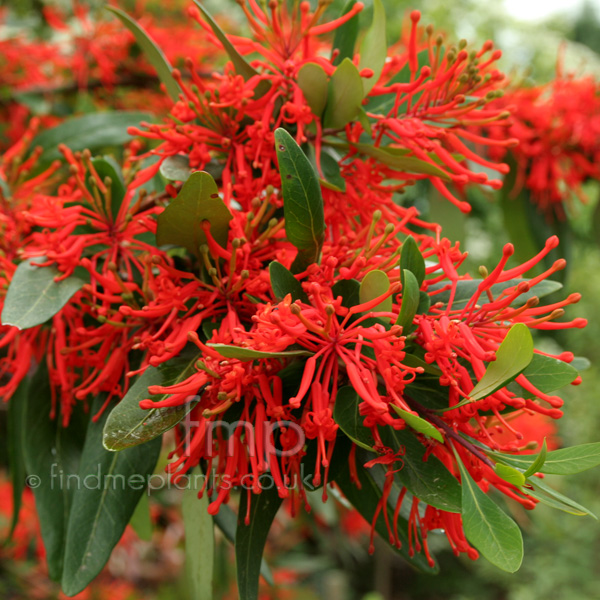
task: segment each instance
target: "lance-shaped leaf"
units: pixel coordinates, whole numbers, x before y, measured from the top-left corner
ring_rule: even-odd
[[[372,270],[367,273],[363,279],[360,285],[359,295],[361,304],[368,302],[388,292],[390,288],[390,284],[389,279],[386,273],[380,270]],[[392,308],[392,299],[390,295],[376,306],[372,308],[370,312],[391,312]]]
[[[445,442],[440,432],[430,423],[424,419],[395,405],[391,404],[391,406],[395,411],[406,423],[410,427],[416,431],[434,439],[435,439],[441,443]]]
[[[114,547],[120,539],[135,510],[141,496],[145,491],[149,476],[154,470],[161,449],[161,439],[157,438],[145,445],[127,449],[117,453],[107,451],[102,444],[102,432],[107,416],[106,412],[97,421],[90,423],[82,453],[78,476],[79,485],[74,493],[66,534],[62,588],[67,595],[75,595],[84,589],[104,567]],[[99,396],[92,405],[91,413],[96,415],[103,405],[106,398]]]
[[[107,6],[106,9],[113,13],[130,30],[148,61],[154,68],[160,80],[164,85],[172,101],[177,102],[181,91],[180,87],[172,75],[172,67],[163,52],[156,44],[145,30],[130,16],[125,12],[118,8],[113,6]]]
[[[150,396],[148,392],[149,386],[171,386],[182,382],[195,372],[194,366],[200,355],[176,357],[157,367],[150,366],[137,379],[125,396],[112,410],[106,420],[103,433],[103,445],[107,450],[116,451],[146,443],[172,428],[190,412],[197,402],[192,399],[186,404],[170,407],[159,407],[145,410],[139,407],[139,402],[148,398],[156,402],[163,400],[167,395]]]
[[[63,158],[58,148],[59,144],[64,144],[73,151],[94,150],[107,147],[121,147],[134,138],[127,131],[128,127],[137,126],[143,121],[152,121],[152,113],[133,111],[109,111],[94,113],[67,119],[56,127],[42,131],[32,142],[31,147],[41,146],[43,151],[39,159],[40,164]]]
[[[528,327],[522,323],[518,323],[512,326],[496,352],[496,360],[489,364],[482,378],[470,393],[470,399],[474,401],[487,397],[506,385],[516,378],[530,363],[533,357],[533,341]]]
[[[92,165],[102,181],[107,184],[107,177],[110,181],[110,198],[111,214],[114,220],[117,216],[126,193],[126,188],[120,166],[116,162],[111,156],[91,159]]]
[[[373,76],[368,79],[363,79],[364,95],[366,96],[376,84],[380,76],[384,66],[387,54],[387,40],[385,8],[380,0],[373,0],[373,19],[371,25],[366,33],[360,48],[360,62],[359,71],[367,68],[373,70]]]
[[[509,483],[518,487],[524,486],[526,480],[525,474],[510,466],[500,463],[496,465],[494,470],[497,475]]]
[[[364,417],[360,415],[359,408],[360,398],[352,386],[344,386],[338,390],[333,415],[335,421],[346,435],[357,445],[367,450],[374,451],[375,442],[370,429],[364,426]]]
[[[263,553],[269,530],[282,502],[275,485],[267,489],[263,489],[260,494],[254,495],[250,498],[250,504],[249,525],[245,524],[246,509],[239,510],[235,544],[238,590],[241,600],[258,600],[259,577],[260,573]],[[240,500],[240,506],[247,507],[249,490],[243,489]]]
[[[229,40],[226,35],[203,5],[197,0],[193,0],[200,11],[204,19],[210,26],[215,36],[223,46],[231,61],[237,74],[241,75],[246,81],[252,77],[257,76],[258,72],[252,67]],[[258,84],[255,94],[255,98],[259,98],[269,91],[270,87],[269,83],[264,80]]]
[[[297,78],[297,82],[311,110],[315,116],[320,117],[325,109],[328,97],[328,76],[322,67],[318,64],[309,62],[304,64],[298,72]]]
[[[403,243],[401,248],[400,265],[402,282],[404,286],[404,271],[407,270],[411,272],[416,280],[419,289],[424,280],[426,267],[424,259],[420,250],[413,236],[409,235]]]
[[[33,490],[50,577],[59,581],[63,570],[63,561],[66,529],[76,484],[72,483],[70,477],[77,474],[85,435],[85,422],[78,411],[73,413],[69,427],[63,427],[60,418],[50,419],[52,403],[49,379],[45,361],[43,360],[32,380],[25,410],[25,426],[23,432],[23,455],[29,483]]]
[[[300,283],[289,270],[277,261],[272,261],[269,266],[270,280],[274,295],[278,300],[282,300],[287,294],[291,294],[292,301],[299,300],[306,303],[310,302]]]
[[[311,356],[313,353],[307,350],[292,350],[276,352],[260,351],[249,348],[223,344],[215,344],[209,343],[208,346],[212,348],[225,358],[232,358],[244,361],[250,361],[258,359],[295,357],[300,356]]]
[[[206,243],[207,239],[202,226],[204,221],[209,221],[211,234],[217,243],[224,247],[227,243],[230,222],[233,216],[219,195],[217,186],[213,178],[207,172],[199,171],[191,174],[177,196],[157,218],[157,227],[156,238],[159,246],[170,244],[185,247],[189,252],[198,255],[200,246]]]
[[[332,52],[337,49],[338,53],[333,60],[333,64],[337,66],[346,58],[352,59],[354,55],[354,50],[360,27],[359,15],[357,14],[336,29],[332,48]],[[353,7],[357,0],[348,0],[340,16],[346,15]]]
[[[204,482],[204,477],[197,469],[188,476],[188,486],[184,493],[182,503],[182,513],[185,532],[185,571],[190,590],[190,600],[209,600],[213,598],[214,528],[213,519],[207,510],[208,504],[208,494],[204,493],[200,499],[197,494]]]
[[[146,541],[151,541],[152,537],[152,530],[153,526],[150,511],[149,497],[148,494],[143,494],[138,502],[138,503],[130,520],[130,524],[140,539]]]
[[[281,176],[286,235],[288,239],[299,251],[292,267],[292,271],[299,272],[318,260],[324,238],[325,228],[323,202],[317,174],[307,157],[289,133],[280,127],[275,133],[276,150]]]
[[[357,117],[362,105],[363,95],[363,81],[354,63],[346,57],[336,69],[330,78],[327,104],[323,120],[324,127],[336,129],[342,128]]]
[[[11,325],[21,329],[27,329],[44,323],[60,311],[76,292],[81,289],[85,282],[74,275],[60,281],[54,281],[63,274],[55,266],[39,267],[34,265],[46,262],[46,257],[34,257],[20,263],[12,278],[5,300],[1,318],[3,325]]]
[[[523,474],[526,478],[531,476],[540,471],[543,467],[547,457],[547,447],[546,438],[544,438],[541,450],[533,462],[526,470]]]
[[[567,513],[579,516],[590,516],[597,520],[597,516],[587,508],[551,488],[544,482],[538,478],[528,479],[528,489],[524,490],[534,498],[547,505]]]
[[[472,478],[463,464],[457,456],[457,462],[461,473],[462,493],[462,519],[465,536],[492,564],[507,572],[516,572],[520,567],[523,556],[523,542],[520,530],[514,521],[503,512],[478,486]]]
[[[413,327],[413,320],[419,307],[420,297],[419,285],[416,278],[410,270],[403,269],[403,281],[401,309],[395,324],[402,326],[403,335],[408,335],[411,331]]]

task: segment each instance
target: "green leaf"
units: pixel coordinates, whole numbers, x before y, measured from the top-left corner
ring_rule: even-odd
[[[444,439],[439,431],[429,422],[414,414],[404,410],[393,404],[390,405],[395,411],[406,423],[410,427],[416,431],[434,439],[444,444]]]
[[[523,542],[521,533],[516,523],[501,510],[476,484],[458,457],[457,462],[461,473],[462,487],[462,519],[464,532],[467,540],[477,548],[488,561],[507,572],[516,572],[520,567],[523,556]]]
[[[363,79],[364,95],[368,94],[378,81],[384,66],[387,55],[387,44],[385,8],[380,0],[373,0],[373,21],[366,33],[360,48],[360,59],[359,72],[366,68],[373,70],[374,74],[370,79]]]
[[[572,366],[558,359],[538,354],[534,354],[532,359],[527,368],[523,371],[522,375],[526,377],[531,384],[544,393],[550,393],[569,384],[578,377],[578,371]]]
[[[114,547],[118,542],[131,518],[139,501],[147,486],[148,478],[154,470],[161,449],[161,439],[157,438],[145,445],[127,449],[117,453],[107,451],[102,444],[102,431],[108,415],[106,411],[99,419],[89,425],[81,459],[78,477],[80,483],[74,493],[67,529],[62,582],[63,591],[68,595],[75,595],[84,589],[104,567]],[[98,396],[92,405],[91,414],[96,415],[105,402],[104,396]]]
[[[375,512],[382,496],[382,489],[374,480],[373,475],[381,465],[376,465],[369,470],[362,465],[363,461],[357,457],[356,472],[361,485],[360,490],[352,479],[347,461],[335,477],[335,481],[346,498],[368,523],[372,523]],[[381,510],[375,525],[376,530],[383,540],[387,542],[394,551],[399,554],[421,571],[428,573],[437,573],[438,567],[430,567],[422,553],[417,553],[412,556],[409,555],[409,545],[407,533],[408,529],[408,520],[401,514],[398,519],[397,535],[401,543],[400,549],[390,543],[388,532],[383,513]],[[395,507],[398,497],[398,491],[393,489],[388,498],[388,513],[394,514]]]
[[[287,131],[279,127],[275,132],[276,151],[281,175],[286,235],[288,239],[299,251],[292,267],[292,271],[299,272],[318,260],[324,239],[325,229],[323,201],[317,174],[307,157]]]
[[[236,73],[242,76],[246,81],[259,74],[245,59],[228,39],[226,35],[210,14],[198,0],[193,0],[200,11],[204,19],[210,26],[215,36],[222,45],[229,57],[234,67]],[[270,90],[270,85],[265,79],[256,86],[255,97],[257,99],[261,97]]]
[[[367,273],[363,279],[360,285],[359,295],[361,304],[368,302],[389,291],[390,285],[389,278],[385,272],[378,270],[372,270]],[[392,298],[389,296],[368,312],[392,312]]]
[[[269,530],[282,502],[275,485],[267,489],[263,489],[260,494],[254,495],[250,498],[249,525],[245,525],[247,495],[251,493],[248,489],[242,489],[238,519],[235,541],[235,548],[237,572],[238,592],[241,600],[258,600],[259,577],[263,552]]]
[[[111,214],[114,220],[119,212],[121,205],[126,194],[126,188],[120,166],[116,162],[112,157],[93,158],[91,162],[94,168],[102,181],[104,182],[105,178],[110,178]],[[87,187],[90,187],[89,182]]]
[[[107,147],[120,147],[131,141],[133,137],[127,132],[128,127],[137,126],[143,121],[149,121],[153,118],[151,113],[134,111],[106,111],[67,119],[56,127],[42,131],[32,142],[31,147],[42,146],[43,152],[38,160],[40,164],[63,158],[58,148],[58,144],[64,144],[73,151],[81,151],[87,148],[92,151]]]
[[[365,427],[363,423],[364,419],[359,412],[359,408],[360,398],[352,386],[346,386],[339,389],[337,395],[333,415],[335,421],[346,435],[357,445],[367,450],[374,451],[375,441],[369,428]]]
[[[215,525],[221,530],[225,537],[230,543],[234,544],[235,540],[237,523],[237,516],[233,510],[226,504],[221,504],[218,512],[213,518]],[[260,573],[270,585],[274,585],[274,581],[272,573],[264,558],[261,561]]]
[[[424,259],[420,250],[416,242],[410,234],[403,243],[401,249],[400,266],[402,277],[402,282],[404,286],[404,271],[407,270],[413,274],[417,283],[417,289],[420,289],[425,277],[426,268]]]
[[[495,473],[500,477],[509,483],[518,487],[520,487],[524,485],[526,481],[526,476],[522,472],[504,464],[500,463],[495,466]]]
[[[152,537],[152,522],[150,512],[149,499],[148,494],[143,494],[138,503],[130,520],[130,524],[140,539],[144,541],[151,541]]]
[[[144,29],[130,16],[125,12],[118,8],[113,6],[106,6],[105,8],[117,16],[124,25],[131,31],[147,60],[154,68],[160,80],[164,85],[172,101],[177,102],[182,92],[178,84],[171,74],[172,67],[164,54]]]
[[[318,64],[309,62],[304,64],[297,73],[297,82],[304,96],[314,115],[318,117],[322,115],[326,105],[328,96],[328,77],[324,69]]]
[[[47,368],[44,360],[40,365],[31,382],[25,410],[25,426],[23,432],[23,456],[28,477],[27,481],[33,491],[42,534],[50,577],[54,580],[60,580],[63,569],[63,561],[65,541],[65,533],[73,499],[75,484],[71,483],[70,475],[77,474],[85,435],[85,425],[79,418],[79,412],[73,413],[69,427],[63,427],[60,418],[50,419],[52,398]]]
[[[103,433],[103,447],[110,451],[118,451],[145,443],[154,439],[175,426],[192,410],[197,402],[190,402],[184,405],[143,409],[139,408],[139,402],[145,399],[150,399],[156,402],[163,400],[167,395],[150,396],[148,392],[149,385],[170,386],[182,382],[195,372],[194,366],[200,355],[175,357],[157,367],[149,366],[128,391],[124,398],[113,408],[106,420]]]
[[[184,182],[188,180],[192,172],[189,162],[188,156],[180,155],[176,155],[172,156],[169,156],[164,159],[160,165],[160,172],[163,177],[172,181],[179,181]]]
[[[207,172],[199,171],[191,174],[177,196],[157,218],[157,226],[156,239],[159,246],[170,244],[184,247],[193,254],[198,255],[200,246],[207,243],[207,239],[202,227],[202,222],[206,220],[210,222],[210,231],[216,242],[226,248],[229,231],[229,223],[233,217],[231,213],[219,195],[217,186],[213,178]]]
[[[370,144],[364,143],[352,142],[351,146],[357,149],[359,152],[399,171],[410,173],[425,174],[435,176],[446,181],[450,181],[450,177],[437,166],[429,162],[410,156],[405,156],[405,149],[400,149],[384,147],[376,147]]]
[[[298,300],[309,304],[309,300],[300,283],[289,270],[277,261],[272,261],[269,266],[270,280],[274,295],[278,300],[282,300],[288,293],[291,294],[292,301]]]
[[[332,156],[328,152],[323,149],[321,153],[321,162],[320,166],[325,179],[321,180],[321,184],[325,187],[334,191],[345,192],[346,188],[346,182],[341,174],[339,162]]]
[[[333,61],[334,66],[338,65],[346,58],[352,59],[354,55],[354,50],[360,27],[359,15],[357,14],[335,30],[335,34],[332,49],[332,53],[336,48],[339,52]],[[340,16],[346,15],[352,8],[357,0],[349,0],[346,4]]]
[[[477,291],[478,287],[483,280],[481,279],[473,279],[471,280],[461,280],[457,281],[455,295],[452,304],[452,309],[464,308]],[[550,280],[545,280],[537,284],[528,292],[521,294],[511,305],[524,305],[526,301],[535,296],[541,298],[560,290],[563,286],[558,282]],[[501,283],[493,285],[490,290],[493,297],[497,298],[502,291],[507,290],[516,286],[524,281],[529,281],[526,279],[512,279]],[[451,289],[439,293],[430,295],[432,303],[440,302],[447,305],[450,300]],[[432,292],[444,288],[447,284],[442,283],[432,285],[428,287],[428,292]],[[487,296],[482,297],[487,301]]]
[[[425,459],[426,447],[415,436],[412,432],[405,430],[395,430],[387,425],[386,427],[379,427],[380,436],[384,444],[400,454],[396,469],[395,478],[413,494],[425,502],[439,509],[457,513],[461,512],[461,489],[457,480],[448,470],[441,461],[431,454]]]
[[[330,79],[329,83],[327,104],[323,120],[323,127],[337,129],[342,128],[357,117],[364,97],[363,88],[363,81],[356,66],[349,58],[345,58],[337,67]]]
[[[542,446],[540,452],[537,456],[534,461],[526,470],[523,474],[527,478],[533,475],[541,470],[547,458],[547,449],[546,438],[544,438]]]
[[[202,497],[198,499],[198,491],[203,485],[203,475],[196,469],[188,477],[189,484],[184,493],[182,503],[182,513],[185,532],[185,565],[186,577],[190,591],[190,600],[212,600],[213,594],[214,529],[212,516],[207,512],[208,502],[208,496],[205,492]],[[198,484],[197,478],[201,478]]]
[[[413,320],[419,307],[420,297],[419,285],[416,278],[411,271],[405,269],[402,271],[404,281],[402,289],[402,296],[401,309],[395,324],[402,326],[403,335],[408,335],[413,327]]]
[[[482,378],[473,389],[470,394],[471,401],[479,400],[489,396],[515,379],[531,362],[533,355],[533,342],[530,331],[524,323],[516,323],[510,329],[496,352],[496,360],[489,364]]]
[[[542,467],[537,469],[537,471],[548,474],[565,475],[576,474],[600,465],[600,442],[580,445],[548,452]],[[533,455],[513,455],[497,453],[490,453],[494,458],[529,472],[537,460]]]
[[[12,278],[5,300],[1,318],[3,325],[12,325],[22,330],[37,326],[47,321],[60,311],[75,293],[81,289],[85,282],[74,275],[58,282],[54,278],[63,275],[55,266],[39,267],[33,266],[47,261],[45,257],[34,257],[20,263]]]
[[[250,361],[258,359],[275,358],[281,358],[301,356],[311,356],[313,353],[307,350],[292,350],[276,352],[260,351],[249,348],[223,344],[215,344],[209,343],[208,346],[212,348],[225,358],[231,358],[238,359],[242,361]]]
[[[553,489],[543,482],[538,478],[528,480],[528,484],[533,489],[525,489],[526,493],[543,503],[547,505],[567,513],[579,516],[590,516],[598,520],[595,514],[585,507],[576,502]]]
[[[8,403],[7,418],[7,439],[10,479],[11,477],[13,503],[11,524],[8,536],[11,539],[18,521],[24,487],[25,487],[26,473],[24,458],[24,440],[27,424],[26,420],[29,389],[29,378],[25,378],[20,384]]]
[[[350,308],[359,304],[360,302],[360,283],[354,279],[349,279],[345,280],[341,280],[335,283],[332,287],[333,298],[342,297],[342,307]]]

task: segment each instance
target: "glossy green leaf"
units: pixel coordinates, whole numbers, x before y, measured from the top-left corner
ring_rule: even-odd
[[[92,151],[107,147],[120,147],[134,139],[127,131],[128,127],[139,126],[140,122],[152,120],[152,113],[133,111],[108,111],[94,113],[67,119],[57,126],[43,131],[32,141],[31,148],[42,146],[43,152],[38,160],[40,164],[64,158],[58,149],[58,144],[64,144],[73,151],[81,151],[87,148]]]
[[[522,375],[526,377],[531,384],[544,393],[550,393],[569,384],[578,377],[578,372],[574,367],[569,364],[557,359],[539,354],[534,354],[532,359],[527,368],[523,371]]]
[[[11,524],[8,536],[10,540],[17,524],[22,500],[22,496],[25,485],[26,473],[24,458],[24,439],[27,425],[26,416],[30,380],[26,377],[20,384],[8,403],[7,416],[7,439],[10,479],[11,479],[13,500]]]
[[[544,482],[538,478],[528,479],[528,483],[531,489],[525,489],[526,493],[543,503],[547,505],[567,513],[579,516],[590,516],[597,520],[597,516],[588,509],[573,500],[551,488]]]
[[[399,171],[409,173],[426,174],[438,177],[449,182],[450,177],[434,164],[411,156],[405,156],[401,149],[382,147],[376,147],[370,144],[364,143],[352,142],[352,147],[356,148],[359,152]],[[401,152],[395,152],[395,150],[401,150]]]
[[[546,438],[544,438],[541,450],[533,462],[526,470],[523,474],[526,478],[532,476],[543,468],[545,462],[547,458],[547,447]]]
[[[161,449],[161,439],[157,438],[144,445],[126,449],[118,453],[107,451],[102,444],[102,431],[108,415],[106,410],[99,419],[89,425],[78,473],[80,484],[74,492],[72,505],[67,527],[62,588],[67,595],[75,595],[85,588],[102,569],[108,560],[113,549],[120,539],[135,510],[140,498],[146,489],[149,477],[154,469]],[[91,406],[91,414],[96,415],[106,400],[100,395]]]
[[[470,280],[459,280],[456,284],[456,290],[452,304],[453,309],[464,308],[468,302],[477,291],[478,287],[483,280],[481,279],[474,279]],[[534,286],[530,291],[520,295],[512,304],[522,306],[527,300],[535,296],[540,298],[553,293],[559,290],[563,287],[560,283],[550,280],[544,280]],[[528,279],[512,279],[501,283],[493,285],[490,290],[494,298],[498,297],[500,293],[511,288]],[[446,304],[450,301],[451,293],[449,289],[431,296],[432,303],[440,302]],[[430,293],[446,287],[446,284],[434,284],[427,289]],[[487,295],[482,295],[480,304],[488,301]]]
[[[111,214],[114,220],[119,212],[121,205],[126,194],[126,188],[120,166],[116,162],[111,156],[91,159],[92,165],[103,182],[109,177],[110,181]]]
[[[359,296],[361,304],[368,302],[388,292],[390,288],[389,278],[385,272],[378,270],[372,270],[367,273],[360,284]],[[376,306],[372,308],[369,312],[392,312],[392,299],[389,295]]]
[[[403,335],[408,335],[411,331],[413,327],[413,320],[419,307],[420,297],[419,285],[416,278],[410,270],[403,269],[403,280],[401,309],[395,324],[402,326]]]
[[[426,269],[424,258],[413,236],[409,235],[403,243],[401,248],[400,265],[402,280],[404,286],[404,270],[410,271],[414,276],[417,282],[419,289],[424,280]]]
[[[364,97],[363,88],[363,81],[356,66],[350,59],[346,58],[338,65],[330,79],[327,104],[323,120],[323,124],[325,128],[337,129],[342,128],[357,117]]]
[[[272,261],[269,266],[270,280],[274,295],[278,300],[282,300],[287,294],[291,294],[292,301],[298,300],[308,304],[308,297],[302,288],[301,284],[287,268],[277,261]]]
[[[439,509],[457,513],[461,512],[461,489],[458,481],[448,470],[441,461],[431,454],[425,459],[426,448],[411,431],[403,430],[395,430],[388,426],[378,428],[383,443],[399,453],[396,469],[395,478],[413,494],[425,502]]]
[[[215,524],[221,531],[229,542],[233,544],[235,543],[236,530],[237,526],[237,516],[233,510],[226,504],[221,504],[219,511],[213,518]],[[260,574],[270,585],[274,585],[273,575],[267,563],[263,558],[261,562]]]
[[[430,423],[417,415],[404,410],[395,405],[391,404],[391,406],[394,410],[406,423],[410,427],[416,431],[434,439],[444,444],[444,439],[440,432]]]
[[[387,56],[387,41],[385,8],[380,0],[373,0],[373,20],[363,39],[360,50],[360,59],[359,72],[366,68],[373,70],[374,76],[368,79],[363,78],[364,95],[366,96],[376,84],[382,72]]]
[[[145,399],[150,399],[156,402],[163,400],[167,395],[149,395],[148,390],[149,386],[171,386],[182,382],[195,372],[194,366],[200,355],[175,357],[157,367],[149,366],[130,388],[125,396],[112,410],[106,420],[103,433],[103,447],[110,451],[119,451],[148,442],[174,427],[192,410],[197,402],[191,401],[187,404],[171,407],[161,407],[150,409],[140,409],[139,402]]]
[[[44,323],[60,311],[76,292],[80,290],[85,282],[76,276],[71,276],[59,282],[54,280],[63,274],[54,266],[40,267],[34,265],[46,262],[46,257],[35,257],[26,260],[19,264],[14,274],[5,299],[1,317],[2,325],[11,325],[21,329],[27,329]]]
[[[303,65],[298,72],[297,77],[297,82],[311,110],[315,116],[320,117],[325,109],[328,97],[328,77],[324,69],[319,64],[307,62]]]
[[[360,27],[359,15],[357,14],[336,29],[332,48],[332,52],[337,49],[339,54],[333,59],[333,64],[336,66],[346,58],[352,59],[354,55],[354,50]],[[352,8],[357,0],[349,0],[346,4],[340,16],[346,15]]]
[[[342,307],[350,308],[359,304],[360,302],[360,283],[354,279],[349,279],[345,280],[341,280],[335,283],[332,287],[333,298],[342,297]]]
[[[164,85],[173,103],[178,101],[181,90],[178,84],[171,74],[172,67],[162,51],[143,28],[134,19],[121,9],[113,6],[106,6],[106,9],[113,13],[131,31],[147,60],[154,68],[160,80]]]
[[[509,483],[518,487],[520,487],[524,485],[526,481],[525,475],[521,472],[510,466],[500,463],[495,466],[495,473],[504,480]]]
[[[417,314],[426,314],[429,310],[431,306],[431,299],[429,295],[424,291],[420,291],[419,296],[419,303],[417,309]]]
[[[258,600],[259,577],[263,552],[270,528],[282,502],[275,485],[267,489],[263,489],[260,494],[256,495],[243,488],[239,505],[245,508],[239,511],[235,542],[238,591],[241,600]],[[252,494],[250,501],[249,524],[245,525],[245,519],[248,494]]]
[[[514,380],[531,362],[533,355],[533,342],[530,331],[524,323],[517,323],[512,326],[496,352],[496,360],[489,364],[482,378],[473,389],[470,394],[470,399],[473,401],[485,398]]]
[[[382,496],[382,488],[373,480],[373,475],[381,465],[376,465],[370,469],[363,467],[364,457],[358,455],[356,465],[356,471],[361,487],[359,488],[351,477],[347,461],[336,476],[334,480],[346,498],[368,523],[372,522],[377,508]],[[409,547],[407,532],[408,528],[408,521],[401,513],[398,519],[397,535],[401,543],[400,549],[390,543],[389,536],[383,513],[381,510],[375,525],[375,528],[380,537],[396,552],[421,571],[428,573],[436,573],[438,569],[437,565],[433,567],[429,566],[423,554],[419,552],[410,557],[408,551]],[[388,498],[388,513],[393,514],[398,497],[398,490],[393,489]]]
[[[193,0],[200,11],[204,19],[210,26],[215,36],[222,45],[229,57],[237,74],[241,75],[246,81],[253,77],[258,75],[258,73],[237,50],[233,44],[229,40],[226,35],[203,5],[197,0]],[[264,80],[257,85],[255,93],[255,98],[259,98],[269,91],[270,87],[269,83]]]
[[[596,442],[570,447],[548,452],[542,467],[536,470],[546,474],[567,475],[579,473],[594,467],[600,465],[600,442]],[[532,468],[533,463],[537,460],[534,455],[515,455],[496,453],[491,453],[495,459],[500,460],[518,468],[528,471]]]
[[[85,435],[85,423],[78,419],[79,411],[73,413],[69,427],[63,427],[60,418],[52,420],[50,417],[52,402],[50,386],[46,364],[42,362],[32,380],[25,410],[25,427],[23,433],[23,454],[26,470],[28,474],[27,483],[33,489],[50,578],[59,581],[63,570],[63,562],[66,528],[77,484],[71,481],[70,476],[77,474]]]
[[[232,358],[244,361],[250,361],[258,359],[295,357],[300,356],[311,356],[313,353],[307,350],[292,350],[276,352],[260,351],[248,348],[217,343],[217,344],[208,343],[207,345],[216,351],[222,356],[226,358]]]
[[[461,473],[462,487],[462,519],[464,532],[468,541],[476,547],[487,560],[504,571],[515,572],[519,569],[523,556],[523,542],[521,533],[516,523],[501,510],[479,487],[474,481],[460,460],[458,459],[458,465]]]
[[[335,421],[346,435],[357,445],[367,450],[374,451],[375,441],[369,428],[365,427],[363,423],[364,417],[359,414],[359,404],[361,400],[355,390],[350,386],[346,386],[339,389],[337,395],[333,415]]]
[[[323,201],[317,174],[307,157],[289,133],[280,127],[275,133],[276,151],[281,175],[286,235],[288,239],[299,251],[297,256],[292,266],[292,271],[297,272],[305,270],[307,266],[318,260],[324,239],[325,229]]]
[[[188,156],[180,155],[176,155],[172,156],[169,156],[164,159],[160,165],[160,172],[163,177],[172,181],[177,181],[184,182],[188,180],[192,172],[189,162]]]
[[[150,512],[149,498],[148,494],[143,494],[140,499],[131,517],[130,524],[139,538],[144,541],[151,541],[152,537],[152,531],[153,527]]]
[[[210,231],[217,243],[224,247],[227,243],[229,230],[229,223],[233,217],[231,213],[221,198],[215,181],[207,172],[199,171],[191,174],[177,196],[157,218],[157,228],[156,237],[158,246],[169,245],[182,246],[192,253],[198,255],[200,246],[206,243],[207,239],[201,224],[206,220],[210,222]]]
[[[189,484],[184,493],[182,503],[182,513],[185,532],[185,571],[190,593],[190,600],[211,600],[213,596],[214,529],[212,516],[207,512],[208,502],[208,496],[205,492],[202,497],[198,499],[198,492],[202,487],[205,478],[198,470],[194,470],[188,477]]]

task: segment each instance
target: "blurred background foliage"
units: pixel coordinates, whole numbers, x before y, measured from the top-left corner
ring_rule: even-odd
[[[289,518],[284,514],[267,548],[267,558],[275,574],[276,587],[264,589],[265,598],[306,600],[320,598],[368,600],[501,600],[588,600],[599,597],[597,575],[600,571],[600,528],[597,522],[551,510],[542,504],[531,514],[512,504],[509,508],[524,530],[526,551],[522,569],[514,576],[497,570],[482,559],[476,562],[453,557],[443,539],[432,544],[441,564],[441,574],[435,578],[416,574],[381,543],[373,556],[367,554],[368,527],[313,497],[313,517]],[[395,40],[407,10],[421,9],[424,23],[431,23],[453,40],[465,38],[475,46],[490,38],[504,52],[500,67],[514,80],[539,84],[553,79],[559,54],[563,53],[564,72],[600,76],[600,22],[593,4],[586,2],[574,8],[565,3],[564,13],[521,23],[499,2],[428,0],[384,0],[388,12],[389,40]],[[600,387],[600,322],[598,315],[600,253],[598,223],[594,224],[599,187],[596,181],[588,185],[589,204],[577,203],[569,216],[574,234],[566,290],[581,292],[583,299],[569,314],[590,319],[587,329],[562,331],[546,335],[542,343],[554,349],[567,349],[592,361],[581,386],[565,389],[565,416],[559,423],[559,436],[566,446],[599,440],[600,408],[597,391]],[[114,589],[105,597],[100,586],[85,598],[144,598],[160,600],[186,596],[181,577],[183,531],[173,509],[180,500],[179,495],[168,490],[151,496],[156,531],[151,541],[136,539],[116,552],[108,568],[110,574],[135,583],[118,594]],[[477,189],[468,190],[474,212],[467,218],[446,202],[441,202],[424,186],[413,189],[403,201],[412,202],[430,219],[444,224],[444,234],[470,252],[468,268],[494,264],[508,238],[503,223],[504,215],[494,194]],[[35,569],[36,556],[16,560],[0,550],[0,598],[58,598],[58,591]],[[19,31],[28,36],[48,39],[51,34],[42,17],[43,0],[4,0],[0,40]],[[596,470],[552,482],[600,515],[600,479]],[[232,548],[225,540],[219,538],[215,576],[216,598],[235,598]],[[156,2],[145,4],[156,17],[182,15],[188,1]],[[207,0],[206,4],[216,14],[225,12],[242,25],[241,12],[233,1]],[[5,495],[0,496],[0,529],[6,526],[7,500]],[[86,108],[81,96],[73,98],[70,111]],[[136,0],[121,0],[117,4],[127,11],[135,9]],[[331,13],[338,15],[346,0],[332,0]],[[104,2],[90,0],[87,4],[100,15]],[[71,0],[51,3],[69,11]]]

